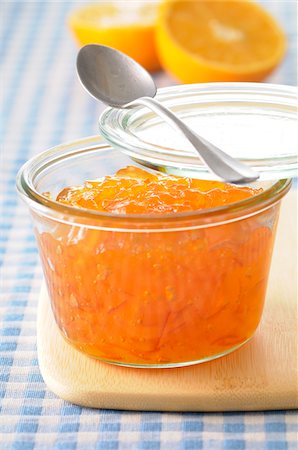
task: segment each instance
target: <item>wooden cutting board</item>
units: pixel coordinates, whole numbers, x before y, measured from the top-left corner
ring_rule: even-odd
[[[283,202],[265,309],[262,321],[253,339],[239,350],[225,357],[206,363],[179,369],[140,369],[124,368],[103,363],[84,355],[67,344],[60,334],[54,321],[45,287],[41,291],[38,314],[37,331],[38,356],[41,373],[50,390],[63,399],[79,405],[98,408],[173,411],[209,411],[291,409],[298,408],[297,301],[297,191],[292,190],[286,197]]]

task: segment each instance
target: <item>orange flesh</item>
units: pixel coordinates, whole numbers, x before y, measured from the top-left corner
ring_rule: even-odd
[[[281,34],[271,17],[257,5],[246,2],[231,0],[233,1],[211,1],[197,2],[193,1],[173,2],[168,17],[168,25],[178,43],[194,55],[211,62],[242,67],[262,63],[272,55],[274,56],[276,51],[281,45]]]
[[[62,224],[52,233],[45,232],[38,235],[42,258],[56,320],[65,337],[77,348],[100,359],[129,364],[170,364],[200,360],[224,353],[247,340],[256,329],[262,313],[278,209],[274,207],[255,216],[221,225],[196,229],[149,232],[95,230]],[[56,198],[60,202],[78,207],[123,214],[143,213],[156,214],[189,211],[227,204],[258,194],[260,190],[240,188],[222,183],[156,175],[134,167],[120,169],[116,175],[98,181],[86,182],[84,186],[64,189]]]

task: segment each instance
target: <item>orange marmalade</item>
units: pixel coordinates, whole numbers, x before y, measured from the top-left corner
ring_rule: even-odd
[[[60,329],[69,342],[82,351],[102,360],[124,364],[152,366],[168,366],[211,359],[229,352],[248,340],[255,331],[262,313],[277,217],[274,207],[251,216],[220,224],[187,229],[162,230],[114,231],[110,229],[99,229],[57,226],[56,231],[39,233],[38,238],[54,314]],[[238,187],[215,181],[203,181],[151,173],[136,167],[125,167],[114,175],[62,190],[56,198],[60,203],[107,213],[130,215],[164,215],[213,208],[240,201],[258,194],[261,190],[244,187]]]

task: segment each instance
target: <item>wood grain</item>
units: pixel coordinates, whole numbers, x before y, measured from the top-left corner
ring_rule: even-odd
[[[298,404],[297,303],[297,190],[289,193],[283,202],[264,314],[260,325],[253,339],[239,350],[223,358],[199,365],[176,369],[138,369],[124,368],[99,362],[84,355],[67,344],[60,334],[54,321],[45,287],[41,291],[38,314],[37,333],[38,355],[41,373],[50,390],[60,397],[75,404],[98,408],[173,411],[239,411],[281,409],[296,409]]]

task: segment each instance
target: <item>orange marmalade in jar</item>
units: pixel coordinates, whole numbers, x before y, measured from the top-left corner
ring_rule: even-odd
[[[144,231],[138,227],[132,231],[121,231],[67,228],[61,223],[53,233],[44,232],[37,235],[55,317],[60,329],[69,342],[81,351],[102,360],[137,366],[168,366],[204,361],[227,353],[243,344],[252,336],[260,320],[264,301],[275,232],[276,208],[230,222],[196,228],[196,219],[190,220],[187,226],[172,230],[166,228],[167,219],[182,213],[217,209],[258,196],[264,190],[247,187],[238,187],[220,182],[195,180],[188,178],[155,174],[133,166],[118,169],[117,174],[93,181],[86,181],[84,185],[64,188],[56,198],[59,204],[106,213],[142,218],[144,214],[162,218],[159,229]]]
[[[100,131],[106,142],[98,135],[58,146],[34,157],[21,168],[17,181],[18,190],[31,212],[50,301],[58,329],[69,343],[85,354],[110,363],[135,367],[160,368],[184,366],[214,359],[237,349],[251,338],[261,320],[281,200],[291,187],[291,178],[297,174],[297,95],[294,87],[251,83],[203,83],[196,85],[174,86],[158,90],[157,99],[168,107],[201,136],[232,156],[254,168],[261,175],[257,183],[240,187],[212,180],[213,176],[183,138],[143,105],[127,109],[106,108],[99,120]],[[135,161],[158,171],[141,169]]]

